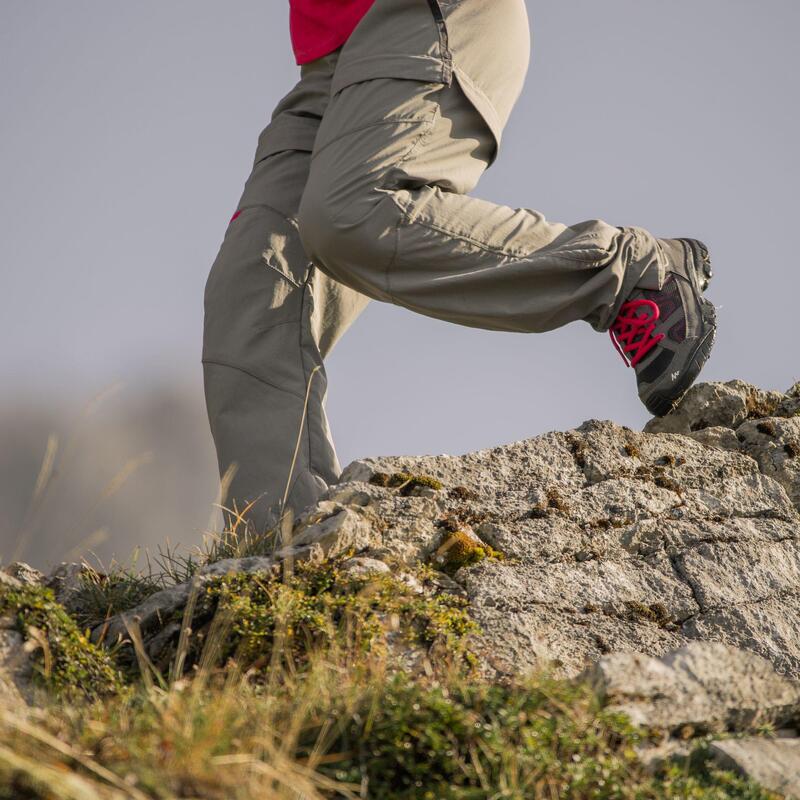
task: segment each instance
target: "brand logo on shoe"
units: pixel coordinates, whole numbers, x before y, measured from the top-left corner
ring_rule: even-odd
[[[671,378],[672,382],[675,382],[680,375],[680,371],[676,371],[672,373],[671,374]]]

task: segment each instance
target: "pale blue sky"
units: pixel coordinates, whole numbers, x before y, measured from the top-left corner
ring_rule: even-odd
[[[56,403],[84,400],[116,380],[132,389],[159,381],[179,381],[201,403],[200,343],[204,281],[250,166],[256,140],[275,103],[297,79],[287,36],[287,4],[279,0],[141,0],[135,4],[94,0],[9,2],[0,2],[0,383],[5,406],[23,397]],[[597,216],[615,224],[644,226],[661,236],[700,236],[711,246],[717,274],[710,296],[721,307],[719,342],[704,378],[741,377],[769,387],[786,388],[799,376],[794,348],[798,274],[795,241],[798,207],[800,119],[798,105],[800,4],[793,0],[603,0],[529,0],[534,49],[528,84],[507,130],[504,150],[475,193],[513,205],[533,207],[566,224]],[[634,379],[605,338],[583,324],[540,336],[491,333],[452,326],[374,302],[331,356],[329,413],[342,462],[366,454],[462,452],[575,425],[590,417],[611,418],[635,427],[647,420],[636,396]],[[206,463],[192,465],[204,477],[214,468],[209,448]]]

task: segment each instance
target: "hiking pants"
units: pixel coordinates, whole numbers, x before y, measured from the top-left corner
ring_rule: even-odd
[[[204,370],[207,405],[221,473],[234,473],[227,494],[228,508],[252,505],[247,515],[256,531],[270,527],[288,485],[288,505],[297,513],[313,502],[341,473],[324,410],[327,384],[323,360],[372,297],[436,318],[491,330],[533,332],[550,330],[581,319],[606,331],[633,287],[647,275],[663,279],[664,264],[653,236],[639,228],[617,228],[596,219],[571,226],[549,222],[537,211],[500,206],[468,196],[497,154],[505,124],[524,82],[530,46],[524,0],[378,0],[341,50],[302,67],[300,82],[280,103],[259,140],[253,169],[208,280],[205,297]],[[518,170],[533,170],[534,153]]]

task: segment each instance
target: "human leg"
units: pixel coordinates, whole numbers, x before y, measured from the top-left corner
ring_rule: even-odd
[[[637,289],[659,292],[672,275],[685,290],[678,310],[693,331],[665,357],[662,349],[636,364],[642,400],[656,408],[674,400],[679,389],[696,377],[713,340],[714,315],[691,278],[705,266],[694,259],[694,248],[676,248],[640,228],[619,228],[596,219],[570,226],[549,222],[539,212],[498,205],[467,196],[494,155],[502,130],[490,104],[476,102],[475,59],[468,55],[481,44],[480,36],[449,36],[466,44],[439,81],[413,79],[416,67],[381,60],[380,46],[397,26],[395,7],[379,0],[343,51],[334,80],[336,91],[321,123],[300,213],[300,235],[310,257],[327,274],[369,296],[448,321],[489,329],[531,332],[550,330],[576,320],[586,320],[601,332],[613,327],[621,308]],[[493,10],[468,0],[437,4],[452,9],[450,34],[459,34],[459,19],[479,30],[494,24]],[[423,23],[421,5],[405,4],[417,14],[420,50],[431,49],[429,31]],[[635,340],[653,336],[648,324],[633,323]],[[522,70],[524,59],[512,55],[508,62]],[[484,52],[485,58],[507,58],[507,53]],[[472,78],[459,67],[464,62],[473,65]],[[663,384],[665,374],[675,383],[672,388]],[[490,60],[496,81],[503,77]],[[519,76],[511,73],[508,82],[518,84]],[[661,397],[650,397],[656,383]],[[658,368],[646,372],[659,355]],[[396,68],[397,77],[381,77]],[[676,319],[668,329],[678,331]],[[511,16],[517,5],[507,5]]]
[[[254,167],[210,275],[206,286],[203,359],[207,406],[221,474],[234,471],[225,504],[240,511],[253,502],[247,516],[254,529],[261,531],[275,523],[276,507],[289,483],[288,505],[298,511],[314,501],[327,485],[337,479],[340,470],[324,409],[327,381],[323,361],[341,335],[363,309],[368,299],[312,267],[297,236],[297,212],[309,169],[310,156],[319,122],[328,100],[335,55],[304,68],[301,82],[282,102],[260,139]],[[293,470],[292,463],[301,428],[300,444]],[[308,407],[303,416],[308,388]]]

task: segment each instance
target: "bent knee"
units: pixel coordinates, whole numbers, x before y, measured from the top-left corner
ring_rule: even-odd
[[[324,272],[340,282],[376,299],[388,299],[385,290],[385,272],[394,255],[397,221],[395,217],[396,207],[385,194],[373,190],[368,194],[339,198],[316,183],[310,182],[302,200],[299,213],[299,229],[301,241],[310,260]]]

